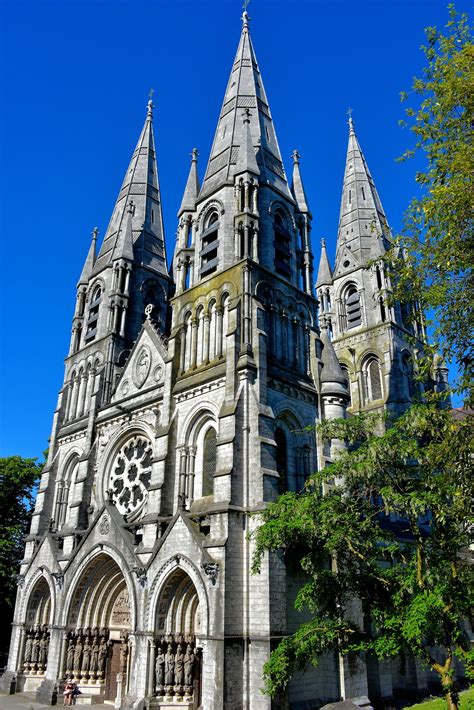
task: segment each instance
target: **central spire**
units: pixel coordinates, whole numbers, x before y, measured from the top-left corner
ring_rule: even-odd
[[[242,18],[242,28],[240,40],[228,83],[209,159],[200,197],[207,196],[212,192],[226,184],[232,184],[236,166],[239,162],[239,153],[244,150],[247,139],[247,131],[242,129],[242,109],[249,109],[251,144],[255,152],[262,182],[276,189],[288,199],[292,200],[261,75],[249,32],[249,19],[245,3]]]

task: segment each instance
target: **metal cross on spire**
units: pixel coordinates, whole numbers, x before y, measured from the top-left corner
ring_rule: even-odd
[[[248,24],[251,18],[249,16],[247,10],[250,0],[244,0],[243,7],[242,5],[243,10],[242,19],[241,17],[243,24],[243,29],[248,29]]]
[[[353,120],[352,116],[353,110],[350,106],[347,111],[347,114],[349,117],[348,123],[351,130],[353,129]]]
[[[151,88],[148,95],[149,96],[149,100],[147,105],[148,107],[147,117],[152,117],[152,111],[154,107],[153,100],[153,96],[155,92],[154,88]]]

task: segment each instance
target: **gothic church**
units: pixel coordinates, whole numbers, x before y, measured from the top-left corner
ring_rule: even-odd
[[[224,98],[204,179],[200,186],[195,150],[181,204],[175,250],[170,268],[166,256],[151,102],[100,249],[96,230],[79,279],[69,354],[53,422],[48,461],[44,468],[20,574],[8,667],[0,684],[8,692],[35,691],[38,701],[54,703],[66,678],[73,677],[81,690],[80,704],[110,703],[119,708],[267,709],[271,707],[312,708],[341,697],[388,696],[406,680],[387,667],[351,666],[333,654],[291,684],[287,698],[275,703],[261,693],[263,665],[278,641],[299,623],[292,606],[296,585],[278,556],[267,558],[259,575],[251,575],[252,543],[248,535],[257,522],[252,514],[285,490],[301,491],[307,474],[329,463],[343,443],[319,441],[311,428],[323,418],[343,417],[364,409],[403,411],[415,392],[412,371],[417,356],[407,341],[407,315],[385,301],[391,283],[381,260],[392,235],[351,120],[334,271],[323,243],[317,276],[313,274],[310,206],[301,175],[299,154],[294,151],[291,184],[287,179],[261,74],[250,36],[247,12]],[[413,668],[417,683],[424,684],[421,669]]]

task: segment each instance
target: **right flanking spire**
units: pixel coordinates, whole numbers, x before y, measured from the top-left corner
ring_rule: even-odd
[[[349,137],[341,203],[334,276],[351,271],[362,266],[366,266],[370,259],[376,258],[384,253],[391,236],[389,225],[372,177],[355,132],[353,119],[349,118]]]

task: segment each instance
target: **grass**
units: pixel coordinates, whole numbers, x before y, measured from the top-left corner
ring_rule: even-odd
[[[446,710],[446,701],[442,698],[435,698],[422,703],[416,704],[404,710]],[[474,687],[460,693],[460,702],[459,706],[460,710],[474,710]]]

